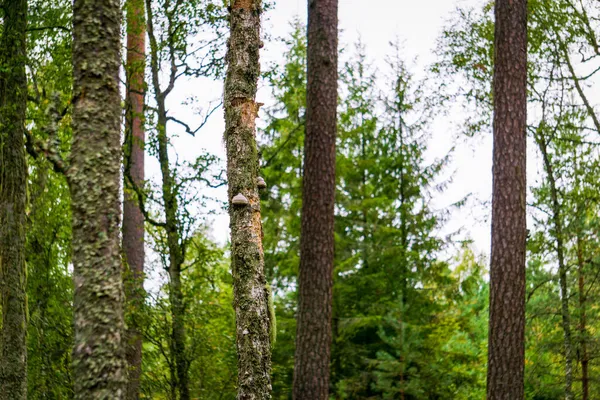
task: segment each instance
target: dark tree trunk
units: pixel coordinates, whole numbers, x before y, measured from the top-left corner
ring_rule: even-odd
[[[270,319],[267,283],[265,278],[260,201],[257,182],[258,176],[258,157],[256,141],[256,119],[260,104],[255,102],[258,80],[260,73],[259,50],[262,45],[260,34],[262,6],[262,0],[233,0],[230,17],[230,34],[227,58],[228,66],[225,84],[225,119],[226,125],[225,138],[227,150],[227,168],[231,242],[232,269],[234,288],[234,306],[236,314],[236,337],[238,353],[238,400],[262,400],[271,398],[271,358]]]
[[[119,86],[121,23],[121,5],[119,0],[75,0],[73,12],[74,18],[73,57],[74,79],[73,138],[69,176],[72,202],[74,283],[75,287],[74,310],[75,339],[73,355],[76,400],[123,399],[126,388],[126,366],[123,341],[124,333],[122,267],[119,235],[121,210],[119,193],[121,157],[120,134],[121,110]]]
[[[2,4],[3,12],[3,29],[0,44],[0,59],[1,65],[0,82],[0,275],[2,306],[2,328],[0,336],[0,400],[24,400],[27,396],[27,353],[26,342],[27,320],[25,247],[27,171],[24,142],[26,109],[27,105],[26,54],[27,0],[4,0]]]
[[[526,131],[527,97],[527,0],[497,0],[495,4],[495,20],[494,115],[493,191],[492,206],[492,242],[490,274],[490,307],[487,384],[487,395],[489,400],[522,400],[524,396],[525,278],[526,224]]]
[[[332,299],[334,252],[334,223],[336,136],[337,126],[338,0],[308,0],[308,47],[307,52],[308,72],[306,124],[300,256],[298,322],[297,328],[293,395],[296,400],[323,400],[328,398],[330,351],[332,335]]]
[[[144,127],[144,102],[145,36],[145,11],[144,0],[129,0],[126,5],[127,19],[127,61],[126,74],[127,78],[126,119],[126,136],[125,167],[127,171],[127,175],[137,187],[142,187],[145,178],[144,163],[145,132]],[[144,218],[131,189],[127,189],[129,185],[125,178],[123,234],[123,250],[127,267],[125,285],[128,308],[131,312],[127,333],[126,354],[128,365],[128,382],[126,399],[134,400],[139,399],[142,355],[142,339],[137,322],[137,316],[144,299],[144,260],[145,256],[144,245]]]

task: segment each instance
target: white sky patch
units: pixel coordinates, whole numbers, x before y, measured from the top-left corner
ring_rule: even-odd
[[[376,68],[386,70],[385,60],[390,51],[389,43],[399,38],[405,52],[404,58],[416,78],[423,78],[428,65],[435,61],[434,48],[443,28],[451,17],[454,10],[460,6],[482,7],[484,0],[422,0],[417,2],[405,0],[340,0],[339,7],[341,36],[340,43],[351,55],[360,36],[370,63]],[[459,110],[454,110],[447,116],[441,116],[432,123],[428,154],[429,158],[440,157],[446,154],[451,147],[456,146],[448,172],[453,172],[452,184],[435,199],[435,207],[442,209],[471,193],[473,200],[460,211],[453,210],[443,234],[463,228],[463,237],[470,237],[473,241],[477,253],[489,254],[492,175],[492,139],[490,131],[473,138],[460,137],[461,125],[465,115]],[[222,110],[218,110],[211,118],[204,128],[193,137],[178,131],[179,127],[173,124],[169,125],[170,131],[180,133],[173,143],[180,159],[192,160],[206,150],[219,156],[225,166],[225,148],[223,140],[224,122]],[[191,95],[198,97],[201,107],[222,97],[223,82],[206,79],[191,79],[178,82],[169,102],[170,109],[177,117],[192,126],[202,118],[185,106],[180,106],[181,102]],[[306,0],[279,0],[275,8],[267,14],[262,29],[273,38],[287,37],[291,31],[290,22],[296,17],[306,21]],[[220,209],[217,215],[209,217],[214,238],[224,244],[229,238],[229,222],[227,213]],[[263,69],[274,63],[282,64],[284,48],[280,41],[267,42],[261,54]],[[528,163],[529,184],[533,183],[540,172],[539,161],[535,154],[534,145],[530,140]],[[269,87],[261,86],[256,100],[270,106],[274,101]],[[155,178],[159,177],[158,164],[155,159],[148,158],[147,175]],[[223,187],[215,190],[209,189],[210,194],[226,202],[227,190]]]

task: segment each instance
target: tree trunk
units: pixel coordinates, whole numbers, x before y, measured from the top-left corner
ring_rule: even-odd
[[[27,321],[26,276],[25,248],[27,171],[24,142],[26,110],[27,106],[26,53],[27,0],[4,0],[2,4],[3,12],[3,28],[0,46],[1,68],[0,79],[0,270],[2,306],[2,328],[0,336],[0,400],[24,400],[27,396],[27,352],[26,343]]]
[[[586,315],[585,275],[584,268],[583,246],[580,234],[577,234],[577,248],[578,270],[579,301],[580,315],[580,323],[579,327],[580,333],[581,359],[582,381],[582,400],[589,400],[589,357],[587,347]]]
[[[129,0],[126,5],[127,17],[127,62],[126,73],[127,77],[126,120],[126,151],[125,168],[136,186],[142,187],[145,179],[144,162],[145,133],[144,126],[144,102],[145,36],[145,15],[144,0]],[[126,399],[135,400],[139,399],[142,355],[142,337],[137,324],[137,317],[144,299],[144,260],[145,256],[144,243],[144,217],[131,190],[124,190],[123,250],[128,272],[125,281],[125,285],[128,307],[132,315],[129,322],[127,333],[126,354],[128,366],[128,382]],[[125,189],[130,185],[125,178]]]
[[[120,245],[120,175],[121,157],[120,134],[121,112],[119,85],[121,22],[121,5],[119,0],[75,0],[73,9],[74,21],[73,54],[74,81],[73,138],[69,179],[72,202],[74,282],[75,286],[74,309],[75,339],[73,357],[75,388],[75,400],[123,399],[126,387],[126,366],[123,342],[124,334],[122,267]]]
[[[165,216],[164,228],[166,232],[167,246],[169,254],[169,264],[167,268],[169,275],[169,297],[171,308],[172,325],[171,338],[171,355],[175,363],[176,378],[174,388],[179,395],[179,400],[190,400],[189,383],[189,361],[186,352],[186,340],[187,336],[184,322],[185,310],[181,282],[181,269],[185,259],[185,249],[181,239],[181,222],[178,215],[178,203],[176,183],[174,174],[170,167],[168,148],[167,119],[166,98],[173,88],[176,70],[171,69],[171,85],[164,91],[160,88],[160,55],[154,29],[154,24],[151,0],[145,0],[148,23],[148,31],[151,51],[150,55],[152,82],[157,109],[157,129],[158,159],[160,166],[162,181],[162,197]],[[168,17],[167,35],[174,35],[171,19]],[[165,11],[169,9],[169,2],[164,2]]]
[[[238,354],[238,400],[271,399],[271,366],[270,317],[268,309],[268,294],[265,277],[260,202],[257,184],[258,174],[258,158],[256,140],[256,119],[260,104],[255,102],[258,80],[260,73],[259,50],[262,46],[260,35],[260,21],[262,10],[262,0],[233,0],[230,16],[231,31],[228,46],[227,60],[228,64],[224,103],[225,109],[228,189],[231,238],[231,252],[234,289],[234,306],[236,314],[236,335]]]
[[[337,130],[338,0],[308,0],[308,46],[307,51],[308,73],[306,124],[300,256],[298,319],[297,328],[293,396],[296,400],[323,400],[328,398],[329,388],[329,370],[332,329],[331,325],[334,253],[334,224],[336,136]]]
[[[497,0],[495,4],[495,21],[494,112],[493,190],[492,207],[492,235],[490,275],[490,311],[488,353],[487,394],[489,400],[522,400],[524,396],[525,285],[526,227],[526,139],[527,87],[527,0]]]
[[[559,277],[559,281],[561,300],[561,311],[563,330],[565,362],[565,400],[574,400],[572,388],[573,380],[573,350],[571,328],[571,318],[569,308],[569,300],[567,274],[567,267],[565,263],[564,248],[563,229],[561,211],[556,180],[548,151],[546,139],[540,131],[536,135],[536,140],[542,156],[550,190],[552,206],[552,218],[554,227]]]

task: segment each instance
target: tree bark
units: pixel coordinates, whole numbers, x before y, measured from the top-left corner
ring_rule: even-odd
[[[120,0],[75,0],[73,11],[74,19],[73,60],[74,76],[73,139],[69,179],[72,202],[74,283],[75,287],[74,310],[75,339],[73,355],[75,400],[123,399],[126,387],[126,366],[123,342],[124,334],[122,267],[120,245],[120,175],[121,157],[120,134],[121,112],[119,85],[121,22]]]
[[[230,11],[230,33],[227,58],[228,67],[225,83],[225,109],[228,189],[231,238],[231,250],[234,291],[234,306],[236,314],[236,335],[238,354],[238,400],[270,399],[272,390],[270,377],[271,367],[270,315],[268,309],[268,292],[264,269],[264,257],[262,243],[262,229],[259,194],[257,185],[258,171],[258,157],[256,141],[256,119],[260,104],[255,102],[258,80],[260,73],[259,50],[262,46],[260,35],[262,0],[234,0]],[[243,195],[248,204],[234,204],[233,197]]]
[[[128,171],[127,175],[133,180],[133,184],[142,187],[145,179],[144,163],[145,145],[144,112],[144,98],[145,86],[144,81],[145,59],[145,11],[144,0],[129,0],[126,5],[127,19],[127,59],[126,74],[127,78],[126,113],[126,152],[125,167]],[[142,337],[138,327],[136,315],[139,311],[144,299],[144,261],[145,257],[144,242],[144,218],[137,201],[131,190],[127,190],[129,184],[125,178],[123,234],[123,249],[127,270],[125,285],[128,308],[133,313],[127,330],[126,355],[128,366],[128,382],[126,398],[130,400],[138,400],[140,392],[140,385],[142,354]]]
[[[336,156],[335,144],[337,129],[338,0],[308,0],[308,70],[306,125],[300,255],[298,319],[297,328],[293,396],[296,400],[323,400],[328,398],[330,351],[332,336],[332,303],[334,247],[335,160]]]
[[[492,233],[490,279],[490,306],[487,385],[488,400],[522,400],[524,396],[525,285],[526,231],[526,138],[527,90],[527,0],[497,0],[495,4],[495,58],[493,91],[494,97],[494,127],[492,222]]]
[[[27,352],[26,343],[27,321],[26,276],[25,248],[27,171],[24,142],[27,101],[26,54],[27,0],[4,0],[2,4],[3,12],[3,28],[0,46],[1,68],[0,77],[0,276],[2,304],[2,329],[0,335],[0,400],[24,400],[27,396]]]

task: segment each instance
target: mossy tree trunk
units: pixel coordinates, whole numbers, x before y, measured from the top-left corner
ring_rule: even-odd
[[[24,142],[26,109],[27,105],[26,52],[27,0],[4,0],[2,4],[4,21],[0,46],[0,157],[0,269],[2,308],[2,328],[0,336],[0,400],[24,400],[27,396],[27,356],[26,341],[27,319],[25,241],[27,172]]]
[[[296,400],[324,400],[329,397],[329,368],[332,334],[332,299],[334,252],[334,222],[336,141],[337,125],[338,0],[308,0],[308,75],[302,217],[301,230],[298,315],[293,395]]]
[[[259,50],[262,46],[260,31],[262,0],[236,0],[232,3],[230,15],[230,34],[227,59],[228,65],[224,99],[226,130],[228,192],[231,236],[231,252],[234,289],[234,306],[236,314],[236,335],[238,354],[238,400],[271,399],[271,344],[269,331],[271,322],[268,307],[268,293],[264,270],[264,257],[262,243],[262,227],[258,186],[258,156],[256,140],[256,119],[260,104],[256,103],[257,84],[260,73]],[[233,204],[233,198],[243,196],[241,204]]]
[[[74,281],[75,287],[74,310],[75,339],[73,355],[75,390],[75,398],[79,400],[123,399],[126,387],[126,367],[124,351],[124,301],[120,244],[120,221],[121,209],[119,192],[121,159],[120,132],[121,110],[119,86],[121,23],[121,5],[119,0],[75,0],[73,12],[74,21],[73,56],[74,80],[73,133],[69,179],[72,200]]]
[[[145,7],[144,0],[130,0],[126,3],[127,43],[126,77],[127,77],[125,166],[126,171],[123,220],[123,249],[127,270],[125,285],[128,308],[131,317],[128,321],[126,356],[128,365],[128,373],[127,400],[139,399],[142,356],[142,338],[136,317],[144,300],[144,227],[144,218],[130,185],[126,179],[130,178],[137,187],[143,187],[145,177],[144,164],[145,146],[144,111],[144,102],[145,38],[146,34],[145,21]]]
[[[525,273],[526,251],[526,133],[527,111],[527,0],[497,0],[495,4],[495,59],[493,88],[494,108],[493,130],[494,134],[493,165],[492,226],[490,276],[489,334],[488,349],[487,394],[489,400],[522,400],[524,395],[525,335]]]

